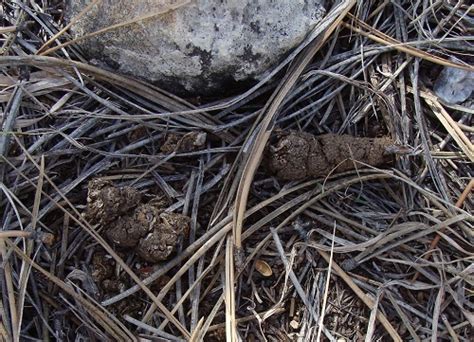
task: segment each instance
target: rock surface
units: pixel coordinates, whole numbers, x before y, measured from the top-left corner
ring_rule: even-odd
[[[456,104],[461,103],[471,98],[474,91],[474,72],[471,72],[460,69],[449,67],[445,67],[438,77],[434,85],[435,93],[445,102],[449,104]]]
[[[165,0],[103,0],[97,5],[93,6],[86,16],[72,26],[71,31],[76,38],[112,25],[157,13],[156,16],[82,40],[80,43],[89,58],[99,64],[105,64],[121,73],[145,79],[176,93],[211,94],[227,87],[236,86],[237,82],[257,79],[278,62],[294,47],[298,45],[312,28],[320,21],[325,12],[324,6],[325,0],[193,0],[189,1]],[[66,17],[70,19],[79,13],[93,0],[66,0]]]

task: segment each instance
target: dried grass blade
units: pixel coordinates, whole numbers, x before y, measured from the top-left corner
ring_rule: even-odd
[[[89,38],[120,28],[152,18],[161,15],[168,13],[188,4],[192,1],[190,0],[186,0],[181,2],[174,4],[167,5],[165,9],[164,9],[135,18],[115,24],[93,32],[84,35],[77,38],[64,43],[40,53],[40,55],[44,56],[70,45]],[[90,8],[87,8],[78,15],[82,15]]]
[[[11,338],[7,331],[3,323],[4,321],[4,316],[3,307],[0,301],[0,307],[1,305],[0,312],[0,318],[1,316],[2,320],[0,320],[0,336],[4,341],[9,342],[11,341]]]
[[[337,275],[341,277],[345,282],[364,303],[371,309],[374,307],[374,301],[363,292],[354,282],[349,275],[345,272],[334,262],[332,267],[333,267]],[[395,329],[382,312],[377,312],[377,317],[394,341],[399,342],[403,341]],[[318,250],[318,252],[329,264],[330,257],[324,252]]]
[[[15,289],[13,283],[12,270],[9,258],[7,256],[7,252],[5,244],[6,240],[0,238],[0,251],[2,258],[2,265],[5,281],[7,293],[8,303],[10,311],[11,329],[11,337],[14,342],[19,341],[19,336],[17,327],[19,323],[16,301],[15,300]]]
[[[436,342],[438,339],[438,330],[439,322],[441,311],[441,307],[443,302],[444,296],[444,284],[441,284],[434,304],[433,315],[433,320],[431,332],[431,342]]]
[[[189,342],[196,342],[201,341],[199,337],[200,335],[201,337],[201,330],[204,323],[204,317],[202,317],[198,322],[196,326],[192,332],[192,334],[189,340]]]
[[[130,268],[125,262],[101,236],[86,222],[77,209],[61,191],[52,180],[50,177],[45,174],[44,177],[56,192],[66,203],[77,216],[73,215],[58,203],[56,201],[56,206],[73,220],[83,229],[95,239],[116,261],[133,280],[148,296],[158,307],[163,313],[180,331],[188,339],[190,335],[186,328],[182,326],[182,325],[157,298],[153,293]],[[34,159],[17,139],[17,143],[21,147],[24,154],[37,170],[40,168]],[[50,200],[55,201],[48,194],[42,193]],[[11,164],[8,160],[4,158],[7,163],[16,170],[15,166]],[[27,183],[32,181],[26,178]]]
[[[379,303],[380,303],[381,291],[377,291],[376,297],[369,317],[369,321],[365,338],[365,342],[369,342],[373,341],[373,337],[375,332],[375,326]]]
[[[372,27],[366,24],[360,26],[366,26],[366,29],[373,33],[366,32],[350,24],[344,23],[344,26],[355,32],[383,45],[389,46],[413,56],[441,65],[456,68],[462,69],[468,71],[474,71],[474,67],[469,65],[465,65],[457,63],[438,57],[416,48],[405,44],[391,37],[386,35]],[[364,22],[354,17],[351,18],[355,19],[360,24]]]
[[[69,286],[61,280],[44,269],[31,259],[16,246],[10,242],[6,241],[16,254],[32,267],[41,273],[62,290],[72,297],[86,309],[106,331],[117,339],[128,339],[131,337],[131,333],[122,329],[104,312],[99,308],[78,294]]]
[[[387,296],[389,298],[390,302],[402,320],[403,323],[408,330],[411,336],[415,342],[421,342],[420,338],[417,334],[415,330],[412,325],[412,323],[393,297],[393,295],[389,292],[388,291]]]
[[[273,124],[278,113],[278,109],[288,93],[294,85],[306,66],[311,60],[314,55],[328,39],[357,1],[353,0],[346,0],[333,9],[331,15],[331,19],[325,18],[328,22],[332,21],[324,33],[309,45],[298,58],[290,71],[285,77],[270,99],[263,110],[265,114],[258,128],[258,133],[251,147],[248,158],[245,162],[240,180],[234,207],[233,233],[236,246],[239,250],[242,245],[242,227],[251,183],[261,160],[263,151],[273,129]]]
[[[24,305],[28,281],[29,276],[31,271],[31,267],[23,259],[20,271],[19,282],[18,307],[19,318],[18,327],[18,334],[20,334],[22,322]],[[38,214],[41,201],[41,195],[43,187],[44,178],[45,170],[45,159],[43,154],[40,161],[40,166],[38,182],[36,189],[31,220],[31,232],[35,233],[38,220]],[[34,244],[33,240],[27,240],[23,239],[23,243],[26,247],[24,252],[30,258]]]
[[[327,277],[325,287],[322,306],[321,311],[321,313],[318,324],[317,341],[320,341],[322,329],[323,327],[324,319],[327,307],[327,302],[329,291],[329,287],[331,276],[334,251],[335,238],[336,228],[336,222],[334,222],[333,232],[331,245],[330,256],[328,267]]]
[[[9,26],[5,27],[0,27],[0,34],[12,33],[17,31],[17,26]]]
[[[288,260],[285,254],[285,252],[280,239],[278,235],[278,227],[276,228],[270,228],[271,232],[271,235],[269,234],[273,239],[277,249],[279,255],[285,268],[286,276],[289,277],[298,295],[308,311],[310,315],[315,322],[319,322],[319,318],[313,306],[308,299],[308,297],[301,285],[299,280],[293,271],[291,263]],[[332,337],[327,329],[323,325],[322,329],[329,340],[335,341],[334,337]]]
[[[0,137],[0,156],[5,156],[8,151],[10,144],[11,137],[10,137],[13,126],[14,127],[21,105],[23,99],[24,93],[23,86],[24,82],[22,79],[17,85],[14,90],[12,95],[8,102],[6,107],[4,111],[3,119],[0,123],[1,124]]]
[[[157,279],[171,268],[177,266],[186,257],[191,257],[185,264],[163,288],[158,296],[160,298],[165,295],[173,283],[173,279],[177,279],[182,274],[208,250],[231,230],[231,221],[232,217],[229,215],[218,223],[204,235],[180,254],[182,258],[176,258],[167,263],[166,266],[161,267],[150,276],[142,281],[146,285]],[[319,181],[311,180],[280,192],[277,194],[253,207],[245,213],[247,217],[268,206],[278,200],[297,191],[315,184]],[[139,285],[135,285],[122,293],[103,302],[104,306],[110,305],[134,293],[140,289]],[[151,317],[153,311],[151,307],[145,315],[144,321],[147,322]]]
[[[44,49],[48,46],[54,41],[58,39],[62,35],[74,24],[87,14],[93,6],[101,2],[103,0],[94,0],[86,6],[78,15],[71,19],[67,25],[65,25],[63,29],[62,29],[54,35],[37,50],[36,54],[41,54]]]
[[[170,334],[166,333],[161,330],[146,324],[128,315],[125,315],[124,318],[127,322],[131,323],[142,329],[149,331],[152,333],[157,335],[157,336],[165,338],[171,341],[185,342],[183,341],[186,341],[182,339],[174,336]]]
[[[203,246],[196,251],[194,253],[185,264],[181,267],[161,290],[157,296],[157,300],[160,301],[162,300],[173,285],[191,266],[209,250],[212,246],[225,237],[225,235],[229,232],[231,227],[229,223],[223,228],[214,234],[211,238],[207,239]],[[147,323],[151,318],[151,316],[156,308],[153,304],[146,313],[143,320]],[[110,301],[105,304],[109,305]]]
[[[226,332],[226,341],[233,342],[238,342],[237,328],[237,324],[235,314],[235,305],[234,276],[234,247],[233,249],[234,244],[233,240],[232,235],[228,234],[226,242],[225,265],[225,285],[224,290],[225,294]]]
[[[445,109],[444,108],[435,96],[424,96],[425,101],[431,108],[433,112],[444,127],[447,131],[453,138],[456,142],[461,150],[467,155],[471,162],[474,162],[474,146]]]
[[[157,102],[168,110],[173,111],[181,111],[186,110],[186,113],[190,112],[194,113],[199,112],[203,112],[207,109],[202,109],[191,111],[188,106],[183,105],[183,101],[179,101],[166,95],[152,87],[144,83],[88,64],[80,62],[52,57],[28,55],[26,56],[0,56],[0,66],[14,66],[25,65],[34,66],[40,68],[49,68],[53,66],[72,69],[76,68],[83,73],[94,75],[98,79],[110,82],[114,85],[120,87],[126,86],[128,90],[140,95],[147,99],[156,103]]]

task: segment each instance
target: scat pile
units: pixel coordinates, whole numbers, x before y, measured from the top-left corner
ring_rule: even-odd
[[[167,259],[169,255],[173,253],[181,238],[189,233],[189,218],[183,215],[171,213],[163,212],[154,216],[150,226],[149,233],[140,240],[136,250],[139,256],[145,260],[153,262]]]
[[[347,135],[326,134],[317,136],[303,132],[292,131],[278,132],[276,142],[271,144],[267,150],[267,165],[271,172],[281,179],[288,180],[298,180],[313,177],[325,177],[333,171],[338,172],[350,170],[355,168],[354,160],[361,161],[373,166],[379,166],[391,160],[390,148],[395,144],[389,137],[377,138],[360,138]]]
[[[178,245],[188,233],[190,220],[187,216],[174,213],[164,212],[166,202],[161,198],[156,198],[146,203],[142,203],[142,196],[138,191],[130,187],[115,187],[111,182],[98,179],[90,182],[88,186],[88,192],[86,216],[91,222],[100,224],[103,228],[106,236],[114,245],[124,248],[134,248],[137,254],[144,260],[151,262],[157,262],[165,260],[175,251]]]
[[[146,204],[142,204],[135,209],[132,215],[128,215],[120,217],[114,222],[114,226],[106,230],[106,235],[108,239],[118,246],[123,247],[134,247],[138,244],[139,240],[147,234],[151,230],[156,218],[159,214],[159,209],[151,205]]]
[[[110,181],[99,179],[94,179],[88,183],[87,211],[85,216],[93,223],[99,223],[103,225],[115,220],[120,216],[127,213],[141,202],[142,198],[141,193],[130,187],[114,187]]]
[[[160,150],[164,153],[168,154],[174,152],[178,153],[195,151],[200,149],[206,144],[207,134],[204,132],[194,131],[196,132],[190,132],[186,134],[181,135],[174,133],[169,133],[165,142],[161,147]]]

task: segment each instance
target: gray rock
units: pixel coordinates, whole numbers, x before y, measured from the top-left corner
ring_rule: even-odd
[[[451,67],[445,67],[441,72],[435,82],[434,87],[435,93],[445,102],[449,104],[456,104],[461,103],[471,98],[474,90],[474,72],[473,72]]]
[[[176,93],[210,94],[234,87],[238,82],[258,79],[279,62],[289,51],[300,43],[311,29],[319,22],[325,13],[323,0],[192,0],[180,7],[170,10],[172,6],[177,7],[178,0],[102,0],[99,4],[94,6],[83,19],[74,24],[71,29],[72,33],[76,37],[119,23],[154,13],[167,12],[84,40],[80,43],[88,57],[121,73],[145,79]],[[89,4],[92,0],[67,0],[66,17],[70,20]]]

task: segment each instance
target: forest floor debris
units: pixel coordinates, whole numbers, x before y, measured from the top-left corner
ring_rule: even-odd
[[[473,195],[472,100],[467,92],[445,84],[468,80],[462,72],[458,81],[442,71],[448,67],[473,72],[470,32],[474,16],[467,1],[343,1],[326,3],[334,5],[312,35],[256,85],[228,99],[221,96],[180,98],[141,81],[122,76],[88,62],[64,28],[63,1],[0,1],[0,208],[1,225],[0,238],[0,340],[188,340],[225,341],[228,335],[251,341],[312,341],[318,338],[341,341],[363,340],[464,341],[472,340],[472,305]],[[437,92],[441,83],[450,99]],[[240,250],[233,244],[240,235]],[[128,18],[133,26],[139,18]]]

